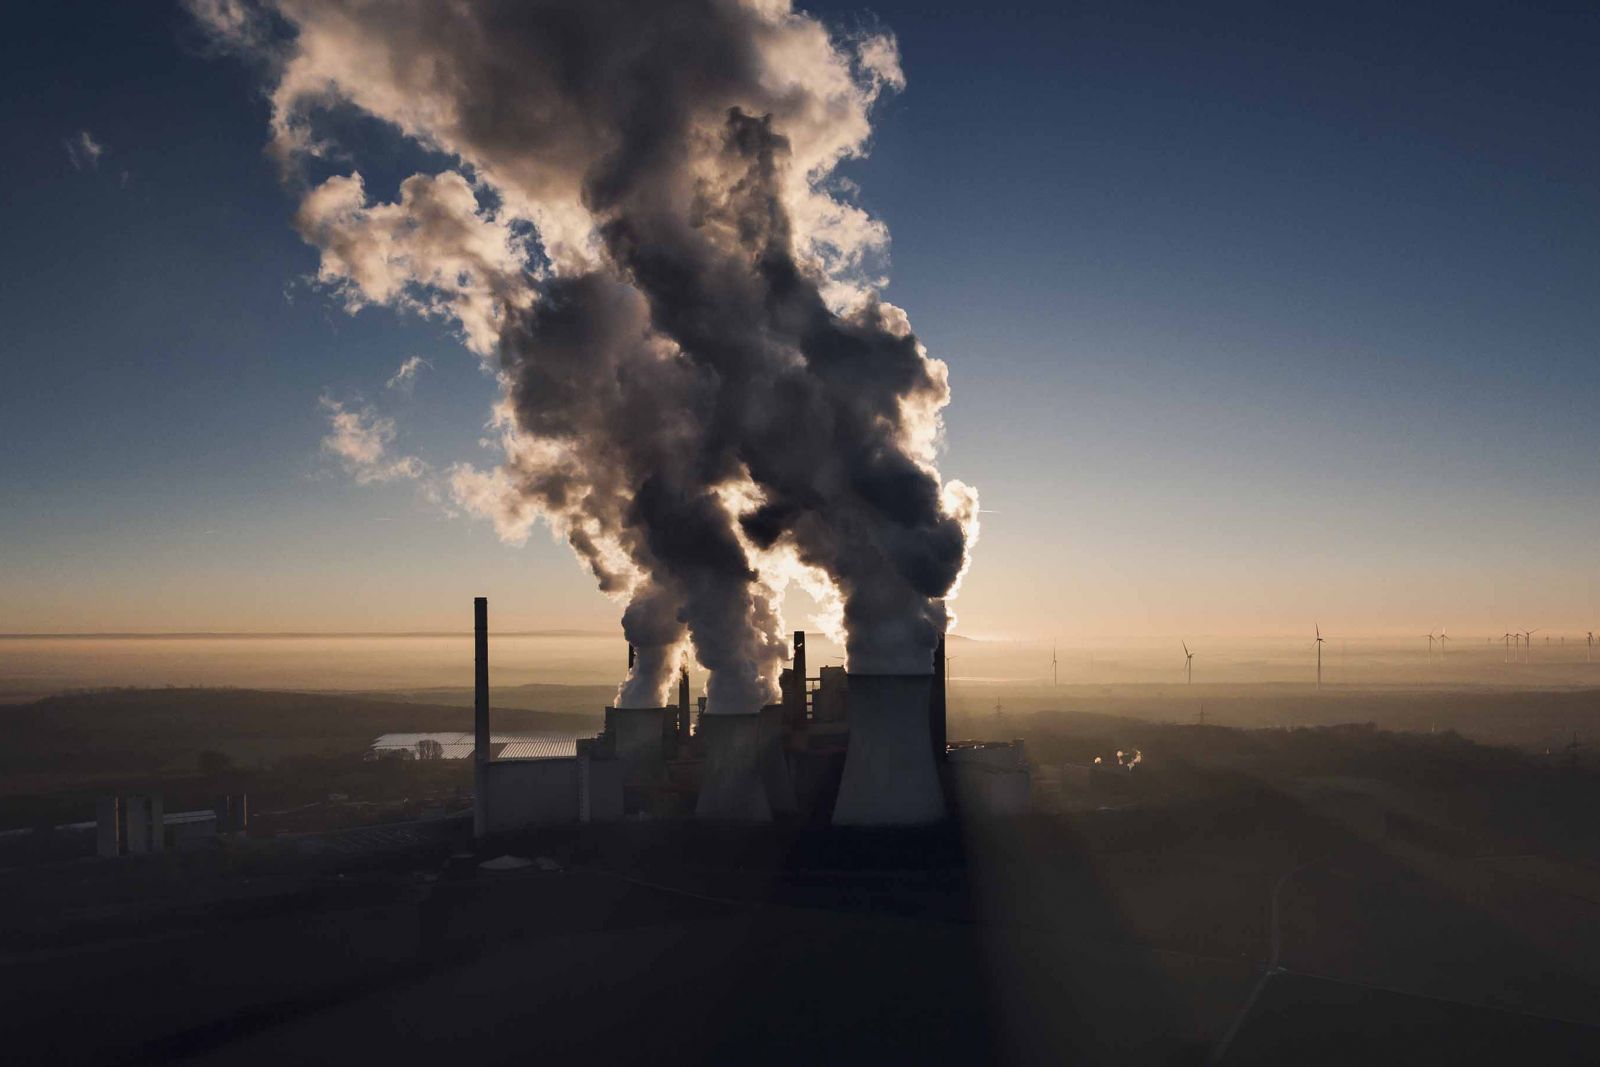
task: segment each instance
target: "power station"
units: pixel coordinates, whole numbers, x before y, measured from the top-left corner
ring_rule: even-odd
[[[542,825],[615,821],[626,818],[691,818],[722,822],[759,823],[777,821],[856,827],[916,826],[936,823],[953,814],[1013,814],[1027,809],[1030,773],[1022,740],[948,742],[944,636],[940,636],[925,675],[873,675],[827,666],[808,674],[804,630],[794,633],[791,661],[779,678],[780,701],[751,714],[707,714],[704,697],[692,704],[687,670],[680,671],[676,705],[641,708],[607,706],[599,735],[578,739],[575,755],[491,759],[487,599],[475,600],[475,834],[484,836]]]

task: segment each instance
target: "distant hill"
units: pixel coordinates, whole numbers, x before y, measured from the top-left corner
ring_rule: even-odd
[[[392,696],[291,692],[241,689],[122,689],[59,695],[24,704],[0,706],[0,772],[74,772],[93,773],[146,772],[154,768],[193,768],[202,750],[220,751],[237,762],[252,764],[292,756],[361,753],[381,732],[471,731],[470,704],[424,702]],[[594,732],[600,723],[599,705],[590,714],[497,705],[493,723],[496,731]],[[578,707],[578,697],[564,699],[561,706]]]
[[[518,686],[491,686],[491,703],[494,708],[516,709],[581,716],[598,723],[605,707],[612,702],[616,694],[616,685],[569,685],[534,683]],[[474,691],[471,687],[443,686],[413,689],[376,691],[355,694],[363,698],[379,701],[398,701],[456,708],[472,708],[474,701]]]

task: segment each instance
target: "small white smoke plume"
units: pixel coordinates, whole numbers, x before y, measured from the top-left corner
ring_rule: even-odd
[[[420,356],[414,355],[404,360],[387,382],[385,387],[392,390],[406,391],[410,390],[422,368],[432,366],[429,362]]]
[[[99,161],[106,151],[103,145],[97,141],[89,131],[85,130],[62,142],[70,161],[75,169],[82,171],[98,169]]]
[[[324,397],[321,404],[328,417],[329,431],[322,441],[323,450],[338,459],[345,469],[358,483],[368,484],[420,478],[426,472],[423,463],[414,456],[394,456],[389,448],[397,434],[394,421],[367,409],[351,409],[338,401]]]
[[[752,712],[773,699],[786,645],[775,605],[789,581],[807,581],[838,607],[852,671],[925,674],[977,532],[977,493],[934,468],[949,391],[947,368],[925,352],[904,312],[876,295],[888,235],[835,176],[837,164],[866,152],[874,103],[905,85],[892,35],[836,32],[781,0],[260,0],[191,0],[191,11],[228,47],[263,58],[273,73],[271,149],[291,181],[342,156],[330,121],[356,111],[454,163],[404,180],[394,201],[371,197],[359,172],[341,173],[304,189],[295,224],[321,254],[318,278],[351,308],[380,303],[455,322],[467,346],[496,367],[505,394],[493,421],[505,459],[497,470],[452,469],[448,483],[455,503],[493,518],[502,536],[519,540],[541,519],[573,548],[605,592],[627,601],[622,626],[640,655],[618,698],[624,704],[664,703],[686,643],[707,671],[710,713]]]

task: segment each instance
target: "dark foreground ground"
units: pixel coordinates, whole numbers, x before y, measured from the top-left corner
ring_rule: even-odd
[[[661,821],[557,830],[475,845],[459,817],[472,781],[466,762],[367,762],[361,755],[378,730],[447,728],[460,709],[300,694],[181,690],[98,694],[6,709],[0,728],[0,830],[89,819],[100,794],[164,793],[170,811],[207,805],[219,793],[251,795],[252,837],[158,857],[92,860],[92,833],[0,834],[0,1065],[206,1063],[637,1063],[1594,1064],[1600,1060],[1600,776],[1593,749],[1488,745],[1447,728],[1395,733],[1366,721],[1282,729],[1216,726],[1221,708],[1167,722],[1086,712],[1008,713],[952,721],[952,736],[1024,736],[1035,769],[1033,817],[883,835],[785,827],[740,830]],[[1600,723],[1594,695],[1556,710]],[[502,872],[479,866],[505,854],[539,862]],[[556,712],[523,711],[528,729],[554,728]],[[1490,717],[1505,730],[1523,713],[1514,701]],[[1117,768],[1115,754],[1138,751],[1134,770]]]
[[[87,860],[0,872],[0,1045],[7,1063],[1041,1063],[1600,1063],[1600,895],[1588,865],[1559,857],[1456,853],[1346,819],[1260,782],[1239,780],[1175,801],[913,833],[857,834],[795,829],[738,830],[659,822],[543,833],[472,847],[459,820],[233,845],[208,852],[106,862]],[[479,861],[507,854],[541,861],[514,871],[485,871]]]

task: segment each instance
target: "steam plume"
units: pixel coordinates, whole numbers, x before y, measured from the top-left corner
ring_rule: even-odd
[[[506,394],[495,416],[506,458],[497,472],[458,468],[451,478],[456,500],[494,516],[503,535],[522,536],[537,516],[564,537],[607,593],[628,599],[622,625],[639,654],[620,703],[663,704],[686,640],[707,670],[710,713],[750,712],[774,698],[784,645],[775,599],[793,570],[827,575],[842,602],[850,669],[866,673],[925,673],[977,531],[977,493],[958,482],[944,483],[933,465],[948,388],[945,365],[928,357],[901,310],[879,299],[871,272],[887,245],[885,229],[845,196],[834,167],[865,151],[874,101],[904,84],[890,35],[839,35],[780,0],[379,2],[372,0],[191,0],[192,11],[223,43],[266,59],[273,73],[272,149],[292,182],[334,156],[327,120],[353,109],[456,161],[456,169],[406,179],[395,202],[372,202],[359,173],[337,174],[305,190],[296,223],[322,254],[320,276],[352,306],[381,302],[455,320],[467,345],[496,366]]]

